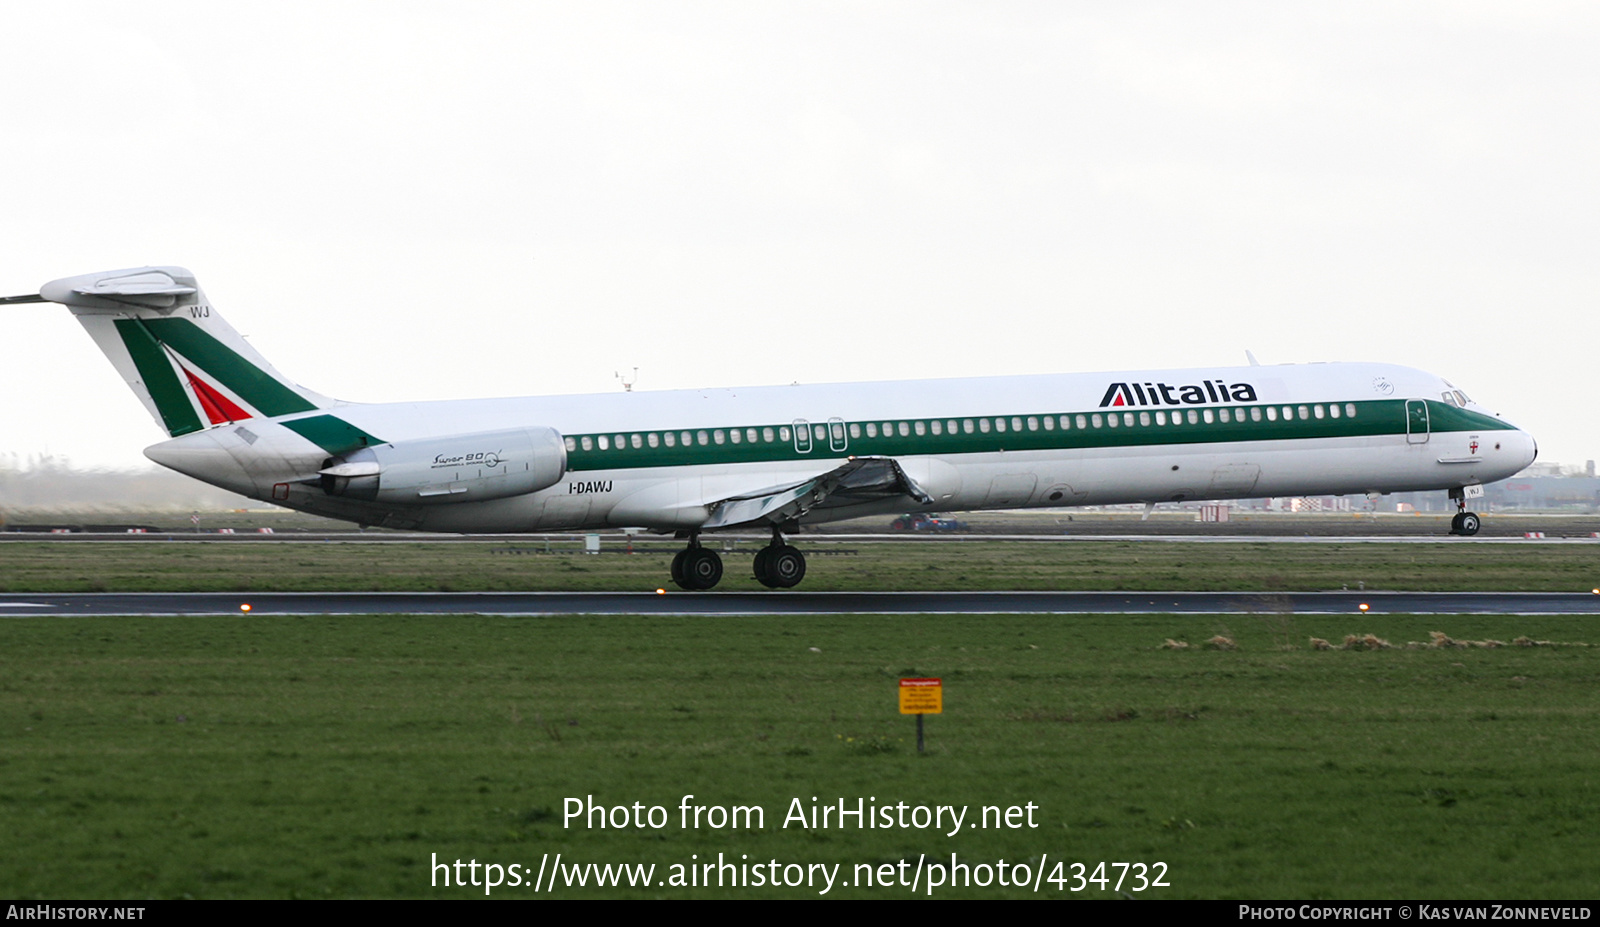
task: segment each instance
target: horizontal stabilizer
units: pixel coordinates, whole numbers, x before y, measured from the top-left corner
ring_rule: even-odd
[[[100,275],[87,275],[50,282],[41,289],[41,296],[51,301],[77,306],[95,306],[97,300],[107,300],[117,303],[128,303],[155,308],[171,308],[181,298],[195,295],[200,291],[186,271],[169,273],[166,269],[142,268],[129,271],[115,271]]]
[[[793,520],[814,509],[848,506],[906,495],[919,504],[931,503],[932,497],[907,476],[898,462],[890,458],[853,458],[833,470],[803,481],[731,497],[712,504],[712,515],[701,527],[707,530],[761,522],[779,524]]]

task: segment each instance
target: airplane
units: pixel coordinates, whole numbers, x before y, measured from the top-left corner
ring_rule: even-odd
[[[54,302],[69,307],[170,438],[143,451],[162,466],[251,498],[367,526],[434,532],[513,533],[633,528],[673,534],[688,543],[672,560],[671,579],[684,590],[709,590],[723,578],[720,555],[700,542],[703,532],[758,528],[772,537],[754,558],[753,578],[768,588],[793,588],[806,576],[806,556],[786,539],[803,525],[874,515],[1142,503],[1270,497],[1445,490],[1457,506],[1450,533],[1474,535],[1482,522],[1465,501],[1535,461],[1536,442],[1439,376],[1399,365],[1343,363],[1207,368],[374,404],[341,402],[300,386],[278,372],[216,312],[188,269],[159,265],[52,280],[30,295],[0,298],[0,304]]]

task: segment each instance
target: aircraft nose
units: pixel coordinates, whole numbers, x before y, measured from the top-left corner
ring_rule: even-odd
[[[1537,442],[1531,434],[1518,429],[1515,433],[1519,445],[1517,449],[1521,452],[1519,456],[1521,461],[1518,471],[1530,466],[1537,459],[1538,453]]]

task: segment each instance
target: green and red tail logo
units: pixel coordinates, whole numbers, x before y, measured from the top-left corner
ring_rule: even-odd
[[[312,410],[319,407],[311,398],[232,349],[186,318],[121,318],[114,325],[169,433],[177,437],[209,426],[256,417],[271,417]]]

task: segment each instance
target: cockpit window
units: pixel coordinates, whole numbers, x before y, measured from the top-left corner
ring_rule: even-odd
[[[1458,390],[1453,390],[1454,395],[1461,406],[1464,407],[1470,403],[1470,399],[1462,391]]]

